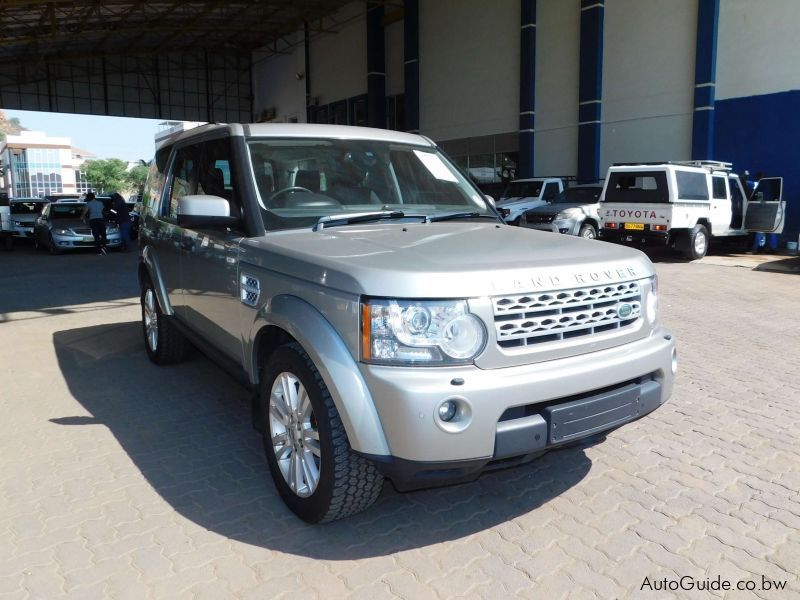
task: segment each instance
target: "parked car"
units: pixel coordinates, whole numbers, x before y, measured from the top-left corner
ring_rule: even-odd
[[[519,226],[522,214],[528,210],[544,205],[554,200],[564,188],[564,181],[559,178],[531,178],[511,181],[506,188],[502,195],[496,202],[498,210],[506,223]]]
[[[42,213],[36,221],[34,231],[34,244],[37,249],[48,249],[51,254],[57,254],[69,250],[94,247],[94,240],[90,227],[82,221],[81,216],[86,203],[82,202],[68,201],[63,202],[59,201],[47,204]],[[121,237],[118,229],[114,224],[106,222],[107,247],[114,249],[121,247]]]
[[[11,218],[14,229],[14,236],[20,238],[33,238],[34,234],[34,226],[37,219],[48,202],[42,198],[38,197],[32,197],[30,198],[13,198],[10,202],[10,208]]]
[[[782,233],[786,212],[786,204],[782,197],[783,179],[779,177],[761,178],[751,196],[747,194],[730,163],[710,161],[678,162],[614,165],[609,168],[599,207],[604,239],[637,246],[652,245],[669,246],[679,251],[689,260],[701,259],[706,253],[711,239],[741,239],[743,246],[751,233]]]
[[[598,203],[602,190],[602,183],[597,184],[585,184],[572,186],[562,191],[552,203],[532,209],[522,214],[520,225],[529,228],[558,233],[574,235],[591,239],[597,238],[599,229]]]
[[[331,521],[364,510],[378,498],[385,477],[402,491],[470,480],[486,468],[523,463],[549,450],[613,429],[657,409],[670,395],[677,363],[673,337],[659,323],[655,269],[643,253],[623,247],[505,226],[476,189],[428,138],[401,132],[329,125],[207,125],[167,138],[158,147],[146,185],[141,227],[139,272],[144,347],[150,360],[159,366],[182,360],[191,341],[253,389],[253,423],[263,435],[267,462],[277,490],[290,509],[308,522]]]
[[[3,192],[0,192],[0,240],[5,250],[9,251],[13,249],[14,242],[13,238],[14,234],[14,229],[10,212],[9,199],[7,194]]]

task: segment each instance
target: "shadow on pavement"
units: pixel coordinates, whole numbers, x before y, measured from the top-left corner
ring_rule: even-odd
[[[174,367],[160,368],[150,363],[145,354],[138,321],[55,332],[53,339],[59,365],[72,394],[92,416],[57,416],[50,421],[66,426],[107,426],[148,482],[179,514],[218,534],[250,544],[299,555],[338,561],[377,556],[460,538],[534,510],[584,479],[592,464],[580,446],[553,452],[525,466],[485,474],[475,483],[398,495],[388,483],[378,503],[365,513],[329,525],[308,526],[287,510],[274,490],[265,461],[261,438],[251,427],[247,391],[201,355]]]
[[[110,252],[107,256],[99,256],[90,251],[80,250],[56,256],[34,250],[31,244],[19,244],[12,253],[0,253],[0,322],[14,319],[13,312],[37,313],[42,317],[69,313],[75,310],[65,307],[98,302],[107,303],[108,308],[115,308],[124,304],[121,300],[139,296],[137,273],[137,253]]]

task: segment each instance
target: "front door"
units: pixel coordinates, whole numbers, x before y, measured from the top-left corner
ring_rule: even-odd
[[[745,227],[749,232],[782,233],[784,225],[786,208],[785,203],[782,198],[782,177],[762,178],[757,184],[746,206],[744,222]]]
[[[182,244],[181,267],[184,309],[184,317],[192,330],[239,363],[242,358],[241,327],[241,306],[238,271],[239,244],[245,233],[237,228],[225,229],[198,229],[185,229]],[[198,171],[197,194],[218,196],[227,199],[231,208],[230,216],[241,216],[241,203],[234,185],[231,138],[220,138],[203,142]]]

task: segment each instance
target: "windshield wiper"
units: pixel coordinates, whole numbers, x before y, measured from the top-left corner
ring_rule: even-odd
[[[378,211],[366,213],[354,213],[338,215],[331,215],[320,218],[312,229],[315,231],[319,231],[329,227],[376,221],[387,219],[418,218],[425,220],[428,218],[424,215],[418,214],[407,214],[402,211]]]
[[[459,219],[474,218],[487,218],[495,221],[499,221],[498,217],[492,214],[473,212],[462,212],[458,213],[452,213],[439,215],[435,215],[428,217],[427,222],[436,222]]]

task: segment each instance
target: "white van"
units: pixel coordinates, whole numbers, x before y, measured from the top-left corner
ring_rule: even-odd
[[[733,173],[730,163],[705,161],[615,165],[610,167],[600,202],[600,216],[603,239],[630,245],[667,245],[680,251],[690,260],[702,258],[706,254],[710,239],[747,235],[754,232],[782,233],[785,219],[785,203],[782,198],[782,177],[761,178],[751,195],[746,193],[737,174]]]

